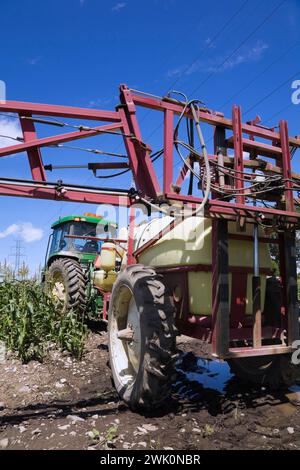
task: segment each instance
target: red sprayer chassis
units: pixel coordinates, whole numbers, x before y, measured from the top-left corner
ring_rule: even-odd
[[[292,352],[293,342],[299,338],[299,317],[297,301],[297,282],[295,244],[295,231],[299,226],[300,213],[294,208],[298,201],[294,194],[300,187],[300,174],[292,172],[292,154],[300,145],[300,137],[289,137],[287,121],[281,120],[277,129],[261,126],[259,118],[243,124],[240,107],[233,106],[231,119],[203,107],[196,106],[196,112],[199,122],[209,128],[213,134],[214,152],[208,156],[212,171],[213,186],[204,209],[205,216],[212,218],[212,265],[177,266],[161,269],[167,284],[180,283],[185,292],[177,309],[185,314],[176,320],[181,333],[210,342],[214,356],[225,358],[284,354]],[[174,161],[174,131],[176,120],[180,115],[189,122],[194,118],[189,104],[169,97],[161,98],[135,91],[122,84],[120,88],[120,102],[115,111],[108,111],[62,106],[16,102],[7,102],[0,104],[0,113],[13,113],[20,121],[23,137],[17,144],[0,149],[0,157],[19,154],[26,151],[32,175],[32,180],[0,177],[0,195],[98,204],[102,203],[130,207],[130,224],[129,233],[133,234],[134,220],[134,205],[136,201],[158,205],[175,203],[196,208],[202,201],[199,190],[192,184],[187,188],[184,182],[191,174],[195,162],[201,163],[201,153],[191,151],[176,175]],[[115,162],[90,164],[89,168],[93,171],[107,169],[131,170],[137,190],[105,188],[47,181],[42,155],[43,148],[106,133],[121,134],[127,151],[126,163]],[[246,318],[242,299],[245,294],[245,274],[249,274],[249,269],[229,268],[228,251],[228,239],[235,236],[228,234],[228,221],[235,221],[240,228],[239,240],[250,240],[242,231],[244,224],[262,224],[273,234],[260,238],[260,242],[276,244],[279,248],[280,272],[282,283],[282,300],[280,324],[273,326],[262,323],[262,301],[260,297],[260,275],[269,274],[253,269],[253,318]],[[163,174],[161,186],[155,169],[150,147],[143,141],[136,113],[137,106],[163,112]],[[212,317],[190,316],[188,309],[187,274],[191,271],[212,271]],[[76,130],[49,137],[38,138],[34,123],[65,127],[67,119],[77,119],[85,122],[78,125],[69,125]],[[128,263],[135,263],[141,251],[151,245],[151,241],[133,253],[133,239],[129,236],[128,249]],[[260,187],[257,181],[257,169],[263,178],[273,175],[278,175],[277,183],[266,190],[265,186]],[[231,301],[229,304],[229,271],[232,275]],[[95,126],[89,126],[85,123],[89,121],[106,122]],[[233,156],[228,155],[229,149],[233,149]]]

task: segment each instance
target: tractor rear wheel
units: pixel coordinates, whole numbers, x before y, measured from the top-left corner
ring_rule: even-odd
[[[174,377],[174,364],[176,356],[176,338],[177,332],[174,322],[174,308],[163,284],[154,269],[137,264],[128,267],[120,273],[113,287],[110,301],[108,329],[109,333],[109,346],[110,362],[114,383],[121,398],[134,410],[154,408],[159,406],[171,395],[171,387]]]
[[[277,389],[283,386],[287,387],[293,385],[299,376],[299,367],[294,366],[291,362],[291,356],[289,355],[277,355],[254,357],[241,358],[228,360],[229,365],[232,373],[245,382],[268,386],[272,389]]]
[[[47,278],[47,287],[54,297],[58,298],[63,304],[62,312],[63,314],[72,309],[73,311],[82,315],[85,313],[86,305],[86,284],[84,271],[79,263],[75,260],[67,258],[59,258],[52,262],[48,269]]]

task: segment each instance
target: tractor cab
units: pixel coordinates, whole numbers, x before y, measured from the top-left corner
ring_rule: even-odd
[[[87,213],[82,216],[73,215],[61,218],[52,224],[53,231],[49,238],[45,261],[45,267],[42,277],[42,281],[50,292],[62,302],[62,313],[72,310],[83,315],[88,309],[96,312],[102,309],[102,294],[111,289],[116,277],[115,262],[110,267],[105,260],[111,256],[115,261],[115,250],[109,252],[111,243],[108,241],[115,238],[117,226],[114,222],[106,220],[102,217],[94,214]],[[101,249],[103,253],[102,270],[97,265],[102,256]]]
[[[49,238],[48,247],[46,255],[46,266],[49,266],[54,258],[69,258],[76,259],[82,264],[87,264],[94,261],[101,249],[102,241],[98,238],[111,238],[115,236],[116,228],[116,224],[101,217],[94,214],[85,214],[82,216],[75,215],[63,217],[54,222],[51,227],[53,230]]]

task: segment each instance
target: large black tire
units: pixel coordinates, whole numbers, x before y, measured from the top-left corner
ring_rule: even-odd
[[[291,355],[271,355],[273,356],[249,357],[250,358],[234,359],[228,360],[231,371],[233,373],[244,382],[266,386],[272,389],[277,389],[281,387],[287,387],[294,384],[299,374],[299,367],[295,367],[291,362]]]
[[[175,377],[174,363],[177,356],[176,351],[176,342],[177,330],[174,323],[175,310],[163,284],[154,269],[138,264],[128,267],[119,274],[112,291],[110,302],[108,327],[109,335],[109,343],[110,365],[115,386],[120,396],[133,410],[150,409],[161,406],[170,396],[172,383]],[[117,332],[126,328],[132,311],[131,305],[135,305],[136,327],[132,343],[117,337]],[[134,351],[138,350],[138,356],[131,356],[131,344]],[[134,365],[130,358],[138,357]],[[123,370],[123,354],[125,359],[125,365]]]
[[[79,263],[75,260],[67,258],[58,258],[52,262],[48,269],[46,279],[47,289],[59,298],[59,295],[55,294],[56,287],[55,287],[58,282],[63,285],[63,295],[60,299],[62,302],[62,312],[63,314],[71,310],[81,315],[84,315],[86,308],[86,283],[84,271]]]

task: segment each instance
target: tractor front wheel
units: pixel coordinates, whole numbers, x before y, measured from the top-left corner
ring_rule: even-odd
[[[83,315],[85,313],[86,305],[86,288],[85,275],[80,264],[76,260],[65,258],[60,258],[53,261],[49,267],[46,279],[47,289],[51,292],[53,296],[59,299],[62,303],[62,312],[63,314],[72,309],[75,312]]]
[[[155,408],[162,404],[171,394],[171,387],[174,376],[174,363],[176,355],[176,339],[177,331],[174,324],[174,308],[164,286],[154,269],[137,264],[129,267],[119,274],[112,291],[110,301],[108,329],[109,333],[109,344],[110,364],[115,385],[118,392],[122,399],[134,410]]]

